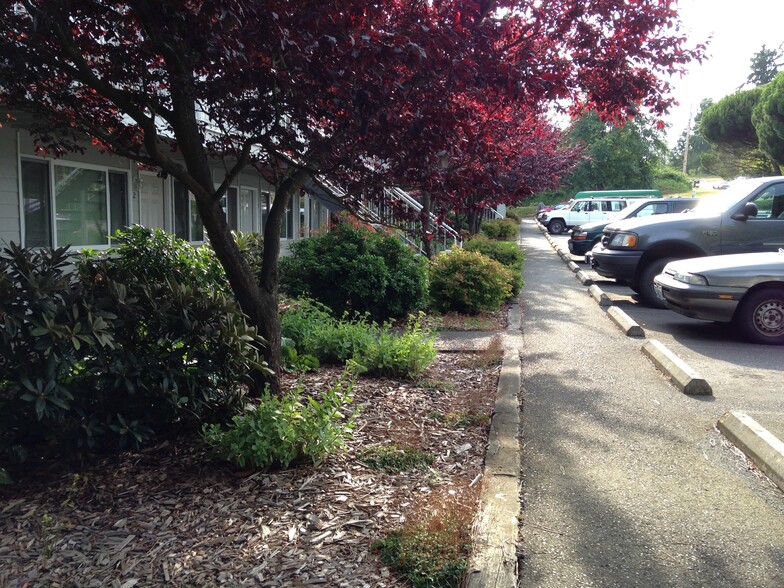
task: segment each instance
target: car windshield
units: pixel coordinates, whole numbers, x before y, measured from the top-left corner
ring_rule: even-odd
[[[713,214],[723,212],[732,206],[736,204],[765,181],[761,178],[739,180],[732,182],[726,192],[717,195],[707,196],[700,199],[693,210],[699,213]]]
[[[633,206],[629,206],[623,210],[617,218],[619,220],[625,219],[630,217],[634,215],[638,211],[642,208],[646,206],[652,199],[643,199],[642,201]]]

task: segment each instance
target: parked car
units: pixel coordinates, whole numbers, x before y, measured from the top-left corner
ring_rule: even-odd
[[[571,206],[574,201],[570,200],[571,201],[558,203],[553,205],[548,205],[543,208],[536,213],[536,217],[541,223],[544,214],[548,213],[554,210],[559,210],[567,208]]]
[[[730,187],[730,183],[726,181],[720,181],[718,182],[713,184],[713,189],[724,190],[722,189],[727,189]]]
[[[667,307],[676,312],[692,318],[710,321],[733,322],[741,333],[752,342],[767,344],[784,344],[784,249],[777,252],[755,253],[713,256],[675,261],[667,264],[663,272],[654,279],[655,284],[661,291]]]
[[[608,219],[617,215],[628,205],[629,200],[622,198],[593,198],[576,200],[568,207],[541,213],[537,218],[548,230],[552,234],[560,234],[567,229],[579,224]]]
[[[591,251],[591,265],[599,274],[628,284],[651,306],[665,308],[664,300],[654,287],[654,277],[661,273],[665,265],[673,260],[714,255],[774,251],[784,246],[784,176],[734,181],[732,187],[720,194],[702,198],[694,209],[684,214],[628,219],[608,224],[603,231],[602,242]]]
[[[661,214],[679,213],[694,207],[700,199],[694,198],[655,198],[653,199],[646,199],[630,204],[615,219],[588,223],[574,227],[568,242],[569,252],[575,255],[585,255],[597,244],[601,241],[603,229],[611,222],[628,218],[636,218]]]

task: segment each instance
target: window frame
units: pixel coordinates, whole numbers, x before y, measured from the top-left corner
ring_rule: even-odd
[[[132,192],[132,171],[127,168],[86,163],[67,159],[53,159],[33,155],[21,154],[18,159],[18,168],[20,203],[20,233],[22,245],[28,248],[28,219],[24,208],[25,196],[25,188],[22,170],[25,162],[46,165],[47,207],[47,220],[48,244],[38,244],[29,246],[34,248],[47,247],[55,248],[67,245],[74,249],[84,249],[105,250],[113,247],[112,226],[128,226],[131,220]],[[58,236],[56,174],[55,166],[68,167],[84,170],[101,172],[104,177],[104,192],[105,220],[107,232],[105,243],[60,243]],[[113,221],[114,200],[112,190],[112,175],[124,177],[124,194],[122,194],[124,219],[119,223]]]

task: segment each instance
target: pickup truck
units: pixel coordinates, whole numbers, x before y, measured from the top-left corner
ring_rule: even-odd
[[[616,220],[631,218],[639,218],[659,214],[680,213],[695,206],[700,201],[696,198],[652,198],[648,199],[642,199],[638,202],[629,204],[614,220],[605,220],[578,225],[572,230],[570,238],[567,242],[570,254],[584,256],[597,244],[601,241],[603,230],[607,225]]]
[[[605,227],[601,243],[591,251],[591,265],[599,275],[627,283],[648,304],[657,308],[665,308],[664,298],[654,285],[654,279],[671,260],[723,254],[774,251],[784,247],[784,176],[738,180],[724,194],[702,198],[693,210],[680,214],[669,214],[613,222]]]
[[[548,230],[552,234],[560,234],[565,230],[574,226],[596,221],[607,220],[619,214],[629,203],[629,199],[617,198],[576,199],[568,208],[556,209],[538,215],[538,219]]]

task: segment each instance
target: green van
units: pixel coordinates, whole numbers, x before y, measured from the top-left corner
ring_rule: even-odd
[[[582,191],[577,193],[574,197],[575,200],[583,199],[596,198],[658,198],[662,197],[661,191],[657,189],[636,189],[634,190],[613,190],[591,191]]]

